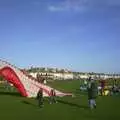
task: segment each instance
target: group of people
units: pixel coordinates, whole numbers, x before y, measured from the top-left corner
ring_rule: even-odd
[[[43,90],[44,89],[40,88],[37,94],[38,104],[38,105],[40,108],[44,106],[44,101],[43,94]],[[55,90],[53,89],[52,88],[49,94],[49,104],[57,103]]]
[[[101,96],[108,95],[118,95],[116,94],[120,93],[120,85],[119,87],[117,83],[116,80],[113,80],[114,83],[113,84],[110,88],[107,86],[106,85],[106,81],[104,80],[100,80],[100,90],[98,87],[96,80],[90,77],[89,77],[88,81],[87,86],[88,97],[89,105],[91,109],[96,108],[96,99],[99,93],[100,93]],[[106,88],[107,87],[109,88]]]
[[[103,96],[105,93],[105,80],[101,80],[100,83],[100,88],[101,86],[100,90],[99,90],[97,82],[97,80],[93,79],[95,78],[90,77],[89,78],[85,83],[86,89],[87,89],[88,97],[88,102],[89,106],[91,109],[96,108],[96,99],[99,93]],[[43,93],[43,89],[41,87],[37,95],[38,103],[39,107],[43,107],[44,105]],[[50,93],[49,94],[49,104],[57,103],[56,98],[56,94],[54,89],[51,89]],[[117,92],[118,90],[115,85],[112,87],[112,92]]]
[[[102,96],[107,95],[115,95],[119,93],[120,93],[120,87],[117,83],[117,82],[116,78],[114,81],[113,79],[113,84],[108,88],[106,88],[106,81],[104,80],[99,81],[101,82],[101,91],[100,92]]]
[[[88,92],[88,97],[89,105],[91,109],[96,108],[96,100],[98,93],[97,85],[95,81],[95,80],[90,77],[88,80],[88,84],[87,88]],[[43,107],[44,105],[43,90],[41,87],[40,90],[39,90],[37,95],[38,103],[39,107]],[[52,88],[49,94],[49,104],[57,103],[55,90],[53,89]]]

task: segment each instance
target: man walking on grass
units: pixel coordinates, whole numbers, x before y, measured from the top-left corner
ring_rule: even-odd
[[[40,90],[38,92],[37,97],[38,101],[38,105],[39,107],[43,107],[43,89],[41,87]]]
[[[91,109],[96,108],[96,99],[98,95],[98,90],[97,85],[94,79],[89,78],[88,85],[88,96],[89,106]]]

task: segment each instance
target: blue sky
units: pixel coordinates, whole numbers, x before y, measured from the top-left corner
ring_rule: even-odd
[[[27,67],[32,65],[35,66],[52,67],[67,68],[75,71],[92,72],[113,72],[120,73],[120,26],[120,0],[0,0],[0,54],[0,58],[7,60],[15,64],[19,67]]]

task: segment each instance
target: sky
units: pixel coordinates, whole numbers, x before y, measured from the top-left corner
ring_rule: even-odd
[[[69,69],[73,71],[88,72],[111,72],[120,73],[120,11],[120,0],[0,0],[0,59],[6,60],[19,67],[23,68],[31,66],[48,67],[52,67],[65,68]]]

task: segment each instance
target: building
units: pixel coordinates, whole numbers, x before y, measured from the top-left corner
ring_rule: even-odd
[[[95,73],[91,72],[91,73],[75,72],[69,71],[71,70],[56,68],[32,68],[34,69],[30,69],[28,70],[30,74],[31,75],[36,78],[38,72],[42,77],[45,77],[56,80],[56,79],[60,80],[75,79],[88,79],[90,76],[97,79],[97,78],[99,79],[103,79],[116,78],[120,78],[120,74],[111,74],[99,73]]]

